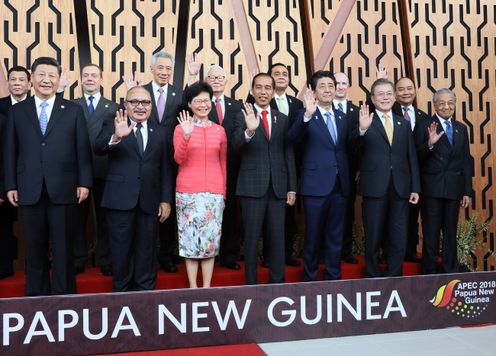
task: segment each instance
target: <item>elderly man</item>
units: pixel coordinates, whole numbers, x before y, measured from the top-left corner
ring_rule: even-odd
[[[422,270],[425,275],[438,272],[437,258],[439,254],[439,245],[440,231],[443,230],[442,261],[442,272],[447,273],[459,272],[457,256],[457,247],[456,234],[460,207],[464,209],[469,206],[472,192],[472,168],[467,129],[464,124],[454,119],[456,104],[456,97],[454,92],[446,88],[435,91],[433,98],[434,108],[436,113],[432,118],[418,123],[414,132],[419,160],[422,189],[423,204],[421,209],[423,234],[423,251]]]
[[[0,279],[14,275],[13,263],[17,254],[17,240],[14,234],[13,226],[17,216],[17,209],[12,205],[7,203],[3,183],[4,178],[3,169],[3,158],[0,154],[0,243],[2,247],[0,250]],[[8,70],[7,79],[8,88],[10,95],[0,99],[0,142],[4,142],[3,133],[9,110],[13,105],[26,99],[31,87],[30,79],[31,77],[29,71],[25,68],[21,66],[16,66]]]
[[[154,289],[156,273],[154,259],[155,243],[159,221],[164,222],[170,214],[172,197],[172,183],[170,163],[167,159],[166,135],[163,128],[154,120],[150,120],[152,109],[152,98],[145,88],[138,86],[129,90],[126,96],[125,111],[119,110],[114,120],[105,121],[94,146],[95,154],[108,154],[108,170],[102,200],[102,207],[107,208],[106,214],[111,251],[113,271],[113,291],[146,290]]]
[[[359,138],[361,156],[360,177],[358,184],[358,193],[363,196],[362,211],[365,239],[366,275],[370,277],[378,277],[383,275],[379,268],[378,261],[381,237],[386,226],[388,233],[388,267],[385,276],[402,276],[402,265],[405,254],[408,219],[408,203],[417,203],[419,198],[420,184],[416,151],[410,127],[403,118],[393,114],[392,109],[394,102],[394,84],[386,79],[377,79],[373,84],[371,90],[371,99],[376,111],[369,113],[368,106],[364,105],[360,109],[359,129],[356,133]]]

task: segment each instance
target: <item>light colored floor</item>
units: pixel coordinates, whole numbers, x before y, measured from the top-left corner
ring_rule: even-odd
[[[268,356],[300,356],[305,355],[318,356],[322,355],[345,356],[477,356],[496,356],[496,325],[488,326],[468,328],[459,328],[459,327],[444,329],[369,335],[298,341],[258,344]]]

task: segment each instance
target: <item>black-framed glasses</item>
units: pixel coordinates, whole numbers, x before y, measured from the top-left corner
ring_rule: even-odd
[[[223,81],[226,77],[224,75],[212,76],[214,75],[210,75],[206,77],[208,78],[208,79],[212,81],[218,80],[219,81]]]
[[[133,107],[137,107],[141,104],[143,107],[147,107],[151,105],[151,100],[138,100],[135,99],[131,100],[127,100],[125,101]]]

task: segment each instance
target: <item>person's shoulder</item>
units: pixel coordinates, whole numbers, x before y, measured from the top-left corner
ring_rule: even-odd
[[[303,102],[301,100],[294,96],[286,94],[287,97],[290,103],[292,103],[303,106]]]

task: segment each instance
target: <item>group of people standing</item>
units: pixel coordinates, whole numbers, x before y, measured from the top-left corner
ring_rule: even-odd
[[[57,95],[62,69],[55,59],[41,56],[31,65],[31,73],[21,66],[8,71],[10,96],[0,99],[2,148],[0,200],[3,255],[0,261],[0,278],[11,275],[16,245],[12,227],[18,205],[24,230],[26,251],[26,295],[76,293],[75,275],[86,265],[85,228],[91,206],[95,212],[97,233],[96,260],[104,275],[112,275],[114,291],[147,290],[155,288],[157,236],[159,240],[158,262],[164,271],[177,272],[175,250],[184,258],[190,287],[197,288],[200,268],[203,287],[210,287],[216,255],[223,267],[240,270],[237,200],[241,207],[246,284],[257,284],[258,244],[264,237],[263,264],[269,268],[269,282],[284,283],[284,265],[299,266],[292,249],[296,226],[294,205],[299,194],[303,202],[305,222],[303,254],[304,281],[317,281],[319,254],[323,250],[326,280],[341,279],[341,262],[358,263],[351,251],[355,196],[363,196],[362,212],[364,229],[366,269],[367,277],[400,276],[404,259],[419,261],[417,254],[419,209],[423,225],[422,272],[436,274],[440,230],[444,231],[442,272],[457,272],[456,229],[460,206],[465,209],[470,203],[472,170],[466,126],[453,118],[457,98],[449,88],[436,91],[433,102],[436,113],[431,117],[413,106],[417,89],[409,78],[400,78],[395,84],[382,77],[373,83],[367,103],[357,107],[347,99],[349,80],[346,74],[319,70],[310,77],[301,101],[285,93],[291,81],[288,67],[280,62],[271,66],[268,72],[255,75],[245,104],[224,95],[228,74],[217,64],[205,69],[205,81],[197,81],[202,65],[193,54],[187,61],[190,78],[184,92],[170,84],[174,67],[174,57],[163,51],[153,54],[150,69],[154,79],[144,86],[133,76],[124,76],[128,91],[121,107],[101,96],[102,70],[95,64],[85,65],[80,73],[84,96],[71,102]],[[388,263],[385,272],[378,266],[382,249]],[[29,96],[31,82],[35,94]]]

